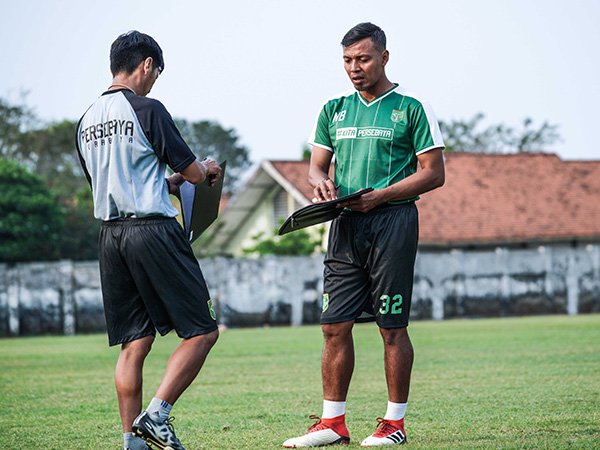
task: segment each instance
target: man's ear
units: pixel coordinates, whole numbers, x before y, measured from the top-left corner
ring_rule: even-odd
[[[386,48],[382,54],[382,60],[383,66],[385,66],[389,60],[389,52]]]
[[[154,67],[153,66],[153,58],[151,57],[147,57],[144,61],[143,63],[144,73],[148,73],[152,71],[153,71]]]

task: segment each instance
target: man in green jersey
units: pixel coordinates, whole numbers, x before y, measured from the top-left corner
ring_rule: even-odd
[[[444,185],[443,139],[431,108],[418,97],[388,79],[384,70],[389,58],[384,31],[370,23],[361,23],[351,29],[342,40],[344,67],[354,87],[352,91],[326,101],[322,107],[311,136],[312,152],[308,181],[314,186],[314,201],[327,201],[371,186],[374,190],[344,205],[345,211],[332,224],[325,261],[322,324],[324,347],[322,356],[323,414],[305,435],[285,440],[283,447],[302,447],[349,443],[349,433],[345,423],[346,397],[354,366],[352,329],[355,322],[367,318],[376,319],[383,340],[385,373],[388,391],[388,404],[385,416],[379,419],[374,433],[362,441],[362,446],[396,445],[406,443],[404,422],[413,358],[413,349],[407,331],[418,237],[418,217],[415,202],[421,194]],[[335,180],[329,179],[328,172],[335,154]]]

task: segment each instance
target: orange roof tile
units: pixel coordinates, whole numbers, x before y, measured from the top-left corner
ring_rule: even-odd
[[[308,180],[309,161],[295,161],[271,160],[270,162],[273,166],[276,169],[292,184],[309,200],[313,198],[313,189]],[[333,168],[330,171],[330,177],[333,177]]]
[[[564,161],[554,154],[524,154],[494,155],[463,153],[447,153],[446,158],[446,184],[439,190],[423,195],[419,205],[422,241],[455,243],[518,242],[553,240],[569,240],[575,238],[600,238],[600,161]]]
[[[583,239],[600,239],[600,161],[564,161],[554,154],[484,154],[449,152],[445,154],[446,164],[446,183],[442,188],[422,195],[418,204],[420,215],[420,245],[477,245]],[[312,190],[307,180],[308,161],[271,161],[274,167],[308,199],[312,197]]]

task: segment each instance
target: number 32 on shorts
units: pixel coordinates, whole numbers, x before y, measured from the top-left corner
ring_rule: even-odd
[[[380,297],[381,302],[381,306],[378,312],[383,315],[390,314],[402,314],[402,304],[403,298],[401,294],[397,294],[390,298],[390,295],[385,294]]]

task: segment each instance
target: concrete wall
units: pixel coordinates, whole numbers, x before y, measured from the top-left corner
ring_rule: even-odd
[[[600,312],[600,244],[573,248],[566,245],[554,245],[530,249],[516,249],[499,248],[490,250],[437,252],[421,250],[417,258],[411,318],[416,319],[440,319],[458,317],[486,317],[540,314],[571,314]],[[201,265],[222,323],[233,326],[316,323],[320,313],[322,289],[322,256],[309,257],[270,257],[258,259],[238,259],[220,258],[201,260]],[[57,263],[0,264],[0,336],[47,334],[70,334],[105,330],[97,262],[78,262],[62,261]]]
[[[0,263],[0,336],[34,335],[41,334],[71,334],[104,330],[104,318],[98,266],[98,262],[81,262],[61,261],[54,263],[33,263],[10,265]]]

